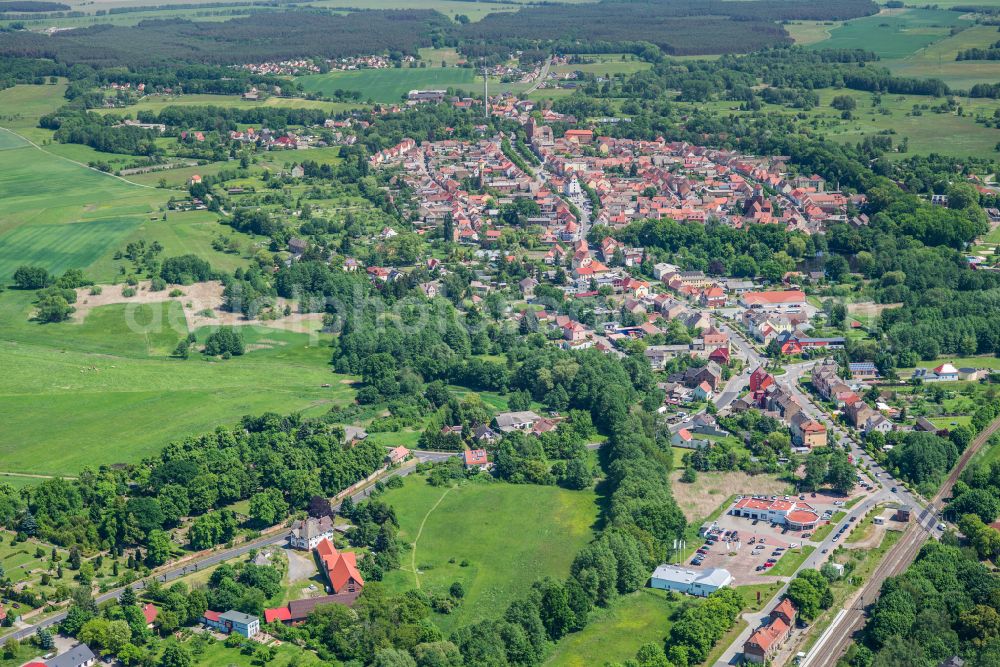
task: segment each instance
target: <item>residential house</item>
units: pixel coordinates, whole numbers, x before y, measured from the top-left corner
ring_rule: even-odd
[[[234,610],[230,610],[223,613],[209,610],[203,613],[202,624],[225,634],[236,633],[247,638],[252,638],[260,632],[260,622],[258,617]]]
[[[305,520],[300,520],[293,523],[289,541],[290,546],[296,549],[307,551],[314,550],[322,539],[332,539],[334,532],[333,522],[331,516],[324,516],[319,518],[310,517]]]
[[[97,658],[91,649],[85,644],[81,643],[58,655],[44,662],[45,667],[90,667],[97,663]]]
[[[473,439],[480,444],[491,444],[497,442],[501,436],[491,429],[488,425],[480,424],[473,431]]]
[[[477,449],[475,450],[465,450],[463,453],[463,459],[464,467],[468,469],[471,468],[488,469],[490,465],[487,451],[483,449]]]
[[[153,603],[147,603],[141,608],[146,622],[147,628],[152,628],[158,616],[158,609]]]
[[[754,370],[749,379],[749,388],[752,393],[756,393],[765,389],[774,383],[774,378],[761,366]]]
[[[696,449],[709,446],[709,442],[703,439],[696,439],[688,428],[682,428],[672,435],[671,443],[673,446],[688,449]]]
[[[396,446],[398,447],[391,448],[387,454],[385,460],[387,464],[392,465],[402,462],[410,456],[410,450],[403,446]]]
[[[827,431],[825,426],[821,423],[808,417],[805,413],[799,412],[790,419],[790,428],[793,444],[811,448],[823,446],[827,445]]]
[[[705,401],[710,400],[713,395],[713,390],[707,381],[703,381],[694,388],[693,394],[696,400]]]
[[[532,411],[520,411],[516,412],[507,412],[497,414],[494,418],[494,424],[496,428],[505,433],[521,430],[521,431],[530,430],[541,417]]]

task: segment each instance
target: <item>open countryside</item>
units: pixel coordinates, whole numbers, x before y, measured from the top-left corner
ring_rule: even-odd
[[[995,630],[1000,594],[1000,254],[1000,39],[994,7],[859,0],[666,3],[392,0],[296,3],[12,0],[0,3],[0,568],[0,667],[89,665],[351,667],[682,667],[753,664],[810,667],[996,665],[1000,652]]]

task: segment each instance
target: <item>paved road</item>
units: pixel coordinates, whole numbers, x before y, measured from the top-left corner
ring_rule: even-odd
[[[253,550],[287,541],[290,531],[285,529],[229,549],[209,554],[190,562],[158,572],[151,576],[133,583],[129,587],[138,592],[146,588],[146,581],[154,578],[162,583],[169,583],[203,569],[246,554]],[[415,451],[414,458],[398,468],[389,471],[381,479],[396,476],[405,476],[413,473],[418,462],[442,461],[459,455],[455,452]],[[34,635],[38,629],[45,628],[58,624],[66,617],[66,612],[62,611],[30,626],[20,629],[0,638],[0,647],[9,639],[22,639]],[[98,604],[117,599],[127,587],[120,587],[102,594],[95,598]],[[358,491],[350,497],[356,502],[360,502],[369,496],[371,491],[370,487]],[[333,508],[338,511],[341,505],[337,504]]]
[[[939,491],[930,502],[929,507],[922,510],[918,522],[910,526],[902,538],[889,552],[861,592],[861,604],[847,610],[831,625],[803,663],[804,667],[834,667],[837,661],[853,641],[853,634],[863,626],[865,619],[864,605],[872,603],[877,599],[883,581],[904,571],[915,558],[920,548],[934,533],[935,514],[943,505],[944,499],[950,497],[953,487],[970,461],[1000,427],[1000,417],[988,425],[970,444]]]
[[[547,79],[551,63],[551,57],[547,57],[538,77],[533,85],[526,90],[522,97],[524,97],[538,89],[541,84]]]
[[[798,384],[799,379],[817,362],[813,361],[786,366],[786,374],[774,378],[777,383],[792,392],[809,416],[825,424],[829,432],[837,435],[841,443],[847,446],[857,462],[864,462],[871,466],[875,463],[861,448],[855,436],[830,419],[826,414]],[[878,504],[893,502],[909,504],[915,508],[923,508],[917,499],[900,486],[894,493],[886,486],[876,486],[876,490],[848,512],[842,523],[852,526],[851,519],[859,520]],[[739,665],[743,644],[777,604],[787,589],[786,583],[760,613],[743,615],[749,626],[730,644],[715,665]],[[911,534],[923,536],[913,551],[914,555],[928,535],[934,530],[936,521],[933,509],[923,509],[904,537],[884,559],[883,564],[898,563],[904,559],[906,555],[897,555],[900,545],[908,545],[917,538],[906,537]],[[768,361],[736,330],[721,324],[720,330],[728,332],[734,345],[748,359],[748,370],[765,365]],[[837,546],[833,539],[837,532],[832,531],[793,574],[797,574],[805,569],[818,569],[830,557],[828,553]],[[838,625],[851,618],[851,614],[845,614],[838,621]],[[866,589],[861,599],[869,599],[872,595]],[[891,486],[892,478],[885,477],[885,481]]]
[[[839,528],[835,528],[824,540],[817,545],[815,551],[807,557],[789,580],[804,569],[818,569],[829,557],[828,552],[835,549],[839,540],[845,538],[863,517],[879,503],[886,502],[888,494],[883,489],[852,508],[838,525],[846,525],[850,528],[842,534],[838,533]],[[758,613],[749,613],[742,616],[749,624],[730,645],[714,664],[719,667],[726,665],[741,665],[743,644],[778,604],[785,593],[789,584],[785,583],[768,604]],[[833,539],[839,535],[837,542]],[[851,522],[852,517],[856,522]]]

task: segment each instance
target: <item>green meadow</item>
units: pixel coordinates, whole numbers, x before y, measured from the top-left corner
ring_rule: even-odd
[[[474,70],[467,68],[449,67],[370,69],[345,72],[337,72],[299,77],[297,80],[307,92],[315,92],[327,95],[338,89],[359,91],[363,97],[384,103],[393,103],[400,102],[409,90],[445,88],[459,86],[469,86],[475,82]]]
[[[882,94],[879,109],[873,106],[874,97],[871,93],[846,89],[818,89],[820,105],[806,112],[776,105],[763,105],[766,113],[798,116],[803,113],[808,117],[802,124],[808,125],[813,136],[819,136],[840,142],[857,143],[869,135],[890,134],[894,146],[898,146],[905,136],[908,140],[908,154],[922,154],[937,153],[949,156],[962,157],[972,156],[994,159],[997,155],[995,147],[1000,140],[1000,130],[990,128],[976,122],[976,116],[991,117],[1000,106],[999,100],[957,98],[964,113],[935,113],[928,108],[944,104],[944,99],[926,96]],[[857,107],[851,120],[842,120],[839,111],[830,106],[832,99],[840,94],[856,98]],[[701,108],[736,117],[750,113],[742,111],[731,101],[717,101],[697,105]],[[918,114],[912,113],[915,105],[929,107]],[[889,153],[887,157],[906,157],[904,153]]]
[[[546,667],[585,667],[610,663],[621,663],[634,658],[639,648],[648,643],[662,644],[668,633],[675,614],[685,606],[698,603],[691,597],[681,601],[669,601],[664,591],[652,589],[642,589],[623,597],[608,609],[594,611],[586,628],[579,632],[568,635],[557,643],[553,652],[545,663]]]
[[[399,592],[417,587],[429,594],[446,593],[453,582],[461,582],[466,594],[462,604],[451,614],[434,618],[446,634],[458,627],[478,620],[500,616],[512,600],[526,593],[535,580],[545,576],[566,577],[575,554],[593,537],[598,515],[597,497],[592,491],[569,491],[557,487],[483,482],[469,482],[453,487],[430,486],[423,475],[407,476],[403,488],[387,491],[383,499],[394,507],[400,524],[400,540],[416,545],[411,551],[404,551],[401,569],[386,573],[384,583],[388,589]]]
[[[218,425],[234,423],[242,416],[271,410],[280,412],[301,411],[314,416],[353,399],[353,388],[329,371],[329,350],[322,338],[312,340],[308,335],[255,327],[243,328],[250,352],[229,360],[208,360],[194,352],[187,361],[167,356],[188,330],[178,303],[120,304],[94,308],[84,321],[44,325],[29,321],[32,294],[10,289],[0,295],[0,356],[3,360],[4,381],[0,388],[0,471],[40,474],[74,475],[84,466],[134,461],[153,454],[170,441],[214,429]],[[196,332],[202,341],[208,331]]]

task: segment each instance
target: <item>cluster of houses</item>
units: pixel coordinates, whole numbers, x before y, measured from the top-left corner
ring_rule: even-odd
[[[789,389],[776,382],[773,376],[763,367],[758,367],[751,374],[749,380],[749,392],[747,396],[734,402],[730,408],[734,411],[746,410],[755,407],[770,415],[782,420],[789,426],[792,442],[796,447],[808,449],[827,445],[827,429],[822,423],[809,417],[799,401]]]
[[[319,73],[320,69],[312,59],[291,59],[277,62],[268,62],[234,65],[233,68],[246,71],[260,75],[283,76],[295,76],[313,73]]]
[[[841,378],[838,364],[831,358],[813,368],[812,383],[814,389],[823,399],[832,403],[843,412],[848,422],[857,429],[865,433],[874,431],[884,433],[894,430],[894,424],[888,417],[872,408]],[[856,372],[862,377],[874,377],[875,369],[864,364],[850,369],[852,376]]]

